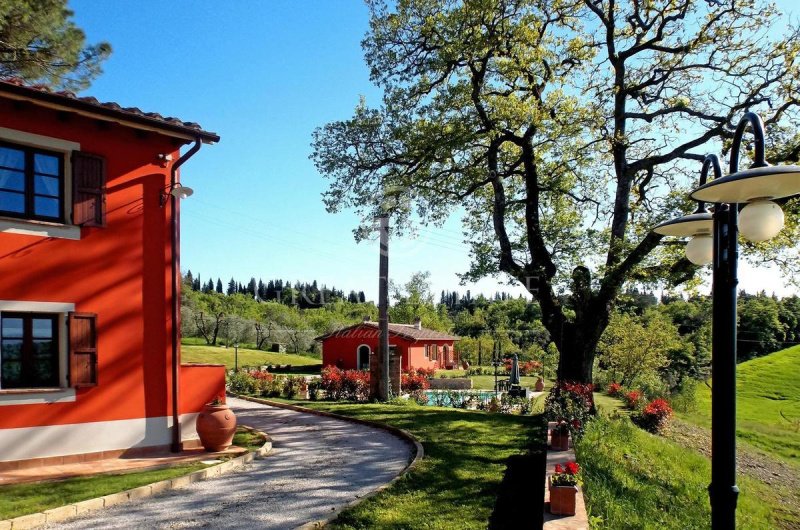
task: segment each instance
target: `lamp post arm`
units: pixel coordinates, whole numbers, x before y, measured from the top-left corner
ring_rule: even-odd
[[[699,182],[699,187],[705,185],[707,181],[709,169],[713,169],[714,175],[714,179],[718,179],[722,177],[722,172],[719,158],[714,154],[708,154],[704,156]],[[694,213],[707,213],[705,206],[705,202],[701,201],[698,201],[698,206]]]
[[[746,128],[748,124],[751,126],[755,141],[755,157],[752,167],[764,167],[769,165],[765,159],[765,138],[764,125],[762,120],[756,113],[748,111],[739,122],[734,135],[731,150],[729,170],[729,174],[733,174],[739,171],[739,162],[741,143]]]

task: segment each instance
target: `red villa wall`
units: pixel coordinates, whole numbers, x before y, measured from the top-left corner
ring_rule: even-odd
[[[359,327],[322,340],[322,350],[323,366],[339,366],[344,369],[357,369],[357,350],[360,345],[365,344],[369,346],[374,353],[379,347],[379,334],[377,329],[370,327]],[[452,352],[454,342],[445,340],[420,340],[413,342],[405,338],[390,333],[390,345],[396,345],[398,352],[402,357],[402,369],[407,371],[410,367],[417,368],[444,368],[443,346],[448,345]],[[439,361],[433,361],[425,357],[424,344],[439,344]]]
[[[177,160],[180,148],[173,139],[154,133],[147,133],[74,115],[61,117],[55,112],[25,104],[19,106],[0,100],[0,127],[81,143],[79,150],[105,156],[107,171],[107,226],[103,228],[81,228],[81,240],[59,239],[7,233],[0,234],[0,300],[75,303],[75,311],[97,313],[98,361],[96,387],[77,389],[75,402],[0,406],[0,434],[2,429],[170,416],[171,412],[171,300],[169,230],[169,207],[160,207],[160,193],[169,184],[169,169],[161,167],[156,157],[160,153],[170,153]],[[193,400],[189,398],[187,413],[198,410]],[[191,370],[183,369],[189,378],[182,385],[189,383]]]

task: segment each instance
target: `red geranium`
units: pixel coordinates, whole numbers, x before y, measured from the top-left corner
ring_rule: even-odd
[[[575,486],[577,483],[577,476],[580,470],[579,465],[573,461],[571,462],[567,462],[563,467],[560,463],[555,465],[554,473],[551,477],[551,485],[556,486]]]
[[[637,390],[632,390],[624,395],[624,399],[628,408],[634,410],[638,408],[643,396],[641,391]]]
[[[637,419],[637,423],[649,431],[656,433],[660,431],[666,426],[673,414],[673,410],[667,401],[659,398],[654,400],[646,405]]]

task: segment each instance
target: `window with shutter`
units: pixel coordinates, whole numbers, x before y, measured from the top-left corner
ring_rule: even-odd
[[[73,180],[72,184],[73,194],[73,224],[83,226],[93,226],[100,227],[105,226],[105,186],[106,182],[105,167],[105,159],[99,156],[77,151],[72,154],[72,162]]]
[[[97,342],[96,323],[97,315],[92,313],[81,313],[69,312],[69,332],[70,386],[75,387],[82,387],[95,386],[97,382]]]

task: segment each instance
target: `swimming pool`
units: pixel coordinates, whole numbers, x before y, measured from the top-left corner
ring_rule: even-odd
[[[479,403],[488,403],[495,395],[499,400],[505,392],[500,392],[496,393],[488,390],[426,390],[424,394],[428,397],[427,405],[450,407],[455,406],[467,408],[472,408],[477,407]]]

